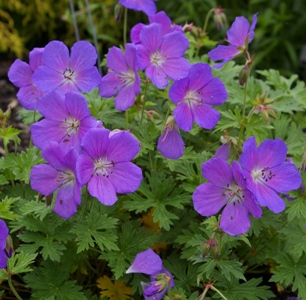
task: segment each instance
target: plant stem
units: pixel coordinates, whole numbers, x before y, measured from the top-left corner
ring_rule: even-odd
[[[212,285],[211,284],[210,288],[219,294],[224,300],[228,300],[221,292]]]
[[[198,300],[203,300],[208,291],[210,286],[208,285],[206,285],[205,289]]]
[[[8,283],[11,290],[15,296],[18,300],[22,300],[22,299],[17,292],[14,287],[12,283],[12,280],[10,275],[8,278]]]
[[[214,10],[214,8],[212,8],[207,14],[205,20],[205,22],[203,28],[204,33],[205,33],[207,28],[208,22],[210,16]]]
[[[124,22],[123,35],[123,39],[124,45],[126,44],[127,40],[126,36],[127,34],[127,9],[125,6],[124,11]]]
[[[144,93],[143,96],[144,94],[143,103],[141,114],[140,125],[142,124],[144,112],[145,107],[146,97],[147,93],[148,81],[147,82],[146,80]]]

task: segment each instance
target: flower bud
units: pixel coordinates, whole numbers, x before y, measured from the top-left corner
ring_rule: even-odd
[[[115,21],[119,22],[117,21],[120,21],[121,18],[124,10],[124,7],[119,3],[118,2],[115,6],[114,10],[115,20]]]
[[[250,71],[249,70],[248,66],[244,66],[241,70],[239,74],[239,83],[242,87],[244,84],[248,79]]]
[[[214,22],[215,22],[218,29],[221,29],[225,27],[227,22],[226,16],[223,11],[225,10],[221,8],[215,8],[214,11],[214,18],[213,16]]]
[[[12,239],[10,235],[8,235],[8,237],[6,239],[6,246],[4,250],[5,250],[5,253],[8,258],[10,258],[12,256],[12,252],[14,251]]]

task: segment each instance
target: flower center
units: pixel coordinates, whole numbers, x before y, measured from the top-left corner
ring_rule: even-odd
[[[264,167],[264,168],[257,170],[259,169],[254,169],[251,173],[252,176],[254,181],[257,182],[266,183],[272,179],[275,175],[269,167]]]
[[[240,203],[243,202],[245,196],[242,189],[236,184],[235,183],[231,185],[227,184],[227,187],[225,192],[223,192],[223,195],[227,197],[227,203],[232,203],[235,207],[235,205]]]
[[[151,64],[156,66],[161,67],[163,63],[167,60],[167,56],[165,54],[161,53],[158,51],[156,51],[156,52],[150,55],[150,60]]]
[[[94,171],[95,174],[98,175],[100,174],[105,177],[108,178],[113,172],[112,170],[114,166],[114,162],[112,161],[108,161],[107,158],[103,157],[94,161],[95,168]]]
[[[122,73],[119,75],[118,76],[121,80],[123,85],[125,85],[125,86],[135,82],[135,74],[130,68],[126,73]]]
[[[203,100],[198,96],[203,92],[199,91],[187,91],[186,96],[185,96],[183,101],[188,102],[189,106],[194,106],[192,105],[201,106],[203,105]]]
[[[72,79],[74,72],[74,71],[69,68],[65,68],[64,72],[63,73],[64,78],[68,80],[72,80]]]
[[[78,131],[80,124],[80,120],[78,120],[71,116],[68,117],[70,118],[64,118],[66,119],[62,122],[62,126],[66,132],[66,136],[70,137],[73,133],[74,134],[78,133]],[[65,139],[64,141],[66,141]]]
[[[60,187],[70,184],[75,182],[75,176],[73,172],[73,171],[68,169],[68,170],[60,172],[59,173],[55,179],[54,179],[57,184],[60,184]]]

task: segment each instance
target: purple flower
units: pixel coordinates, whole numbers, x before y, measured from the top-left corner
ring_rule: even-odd
[[[233,160],[232,169],[226,161],[217,158],[213,158],[202,164],[202,176],[211,182],[209,183],[204,183],[197,187],[192,197],[195,210],[200,214],[207,217],[216,214],[223,206],[224,208],[221,215],[220,227],[222,230],[230,235],[239,235],[244,234],[250,229],[250,223],[249,212],[256,218],[261,218],[262,212],[256,201],[254,196],[247,188],[244,180],[242,171],[238,163]]]
[[[137,45],[137,48],[139,56],[139,65],[141,70],[145,69],[146,76],[151,79],[154,85],[161,89],[167,88],[168,83],[168,79],[177,80],[187,76],[190,66],[188,60],[183,57],[184,54],[189,45],[188,40],[182,32],[176,31],[167,34],[163,36],[162,24],[153,23],[143,27],[139,36],[141,43]]]
[[[6,239],[7,239],[9,235],[8,232],[9,232],[8,227],[7,227],[5,222],[1,219],[0,220],[0,269],[5,268],[7,264],[7,256],[8,256],[6,252]]]
[[[77,172],[79,180],[83,185],[88,183],[88,191],[91,196],[98,198],[99,201],[105,205],[113,205],[117,200],[116,193],[124,194],[133,192],[137,190],[142,180],[142,172],[140,168],[131,162],[130,162],[140,150],[139,142],[128,131],[120,131],[112,134],[108,129],[98,128],[88,130],[82,141],[83,151],[79,157],[77,163]]]
[[[77,207],[81,202],[81,185],[76,177],[76,162],[79,154],[72,148],[67,152],[56,142],[51,142],[42,150],[42,157],[50,164],[41,164],[33,167],[30,174],[30,183],[32,188],[41,194],[47,196],[58,190],[54,211],[60,216],[67,219],[76,213]]]
[[[162,261],[158,255],[150,248],[147,250],[137,254],[131,266],[126,272],[127,274],[132,273],[141,273],[145,274],[150,275],[150,283],[141,282],[142,287],[144,294],[145,300],[159,300],[163,298],[167,291],[169,287],[174,288],[174,281],[171,273],[167,269],[162,266]]]
[[[221,159],[226,160],[230,158],[230,144],[231,143],[227,142],[226,143],[220,146],[216,152],[214,156],[214,158],[218,158]]]
[[[162,27],[162,35],[173,32],[174,31],[183,31],[182,27],[178,25],[172,25],[172,21],[171,20],[166,14],[164,11],[161,11],[150,17],[149,18],[150,25],[152,23],[157,23],[161,25]],[[142,23],[137,23],[131,30],[130,37],[131,35],[131,40],[134,44],[138,44],[141,42],[139,36],[142,29],[146,25]]]
[[[218,47],[208,52],[208,54],[211,60],[216,61],[222,60],[222,62],[213,66],[216,68],[221,68],[224,64],[232,59],[238,55],[243,53],[248,50],[248,44],[253,40],[254,36],[254,31],[257,21],[257,13],[253,15],[252,25],[250,25],[247,19],[241,16],[236,18],[231,27],[227,32],[227,40],[230,45],[226,46],[222,45],[218,45]]]
[[[192,66],[187,77],[174,82],[169,91],[169,97],[173,103],[177,104],[177,106],[174,110],[174,117],[179,128],[186,131],[191,130],[194,122],[199,126],[206,129],[212,129],[217,123],[221,114],[214,109],[209,105],[219,105],[225,102],[227,95],[224,85],[221,80],[212,76],[211,67],[207,64],[199,63]]]
[[[48,92],[55,90],[64,94],[71,91],[80,92],[80,91],[89,92],[99,84],[101,77],[95,65],[97,57],[97,54],[94,47],[88,41],[78,41],[72,46],[70,55],[67,47],[62,41],[52,41],[46,45],[42,58],[44,65],[37,68],[33,75],[32,80],[40,90]]]
[[[32,76],[35,71],[39,66],[43,65],[42,56],[45,48],[34,48],[29,55],[29,64],[24,62],[19,59],[16,59],[9,69],[8,76],[9,80],[16,86],[20,88],[17,94],[17,98],[19,102],[25,109],[30,110],[37,110],[38,99],[42,97],[44,93],[38,89],[36,85],[32,81]]]
[[[69,150],[73,146],[79,153],[81,139],[90,128],[99,126],[97,122],[90,114],[85,97],[82,94],[74,92],[70,92],[63,96],[55,91],[52,91],[39,100],[38,111],[46,118],[31,125],[31,132],[34,145],[41,149],[42,149],[51,141],[55,141],[61,144],[64,149]]]
[[[183,155],[184,151],[184,142],[181,136],[178,128],[173,118],[174,117],[169,117],[169,118],[161,136],[159,137],[158,142],[157,148],[160,153],[165,157],[171,159],[177,159],[181,157]]]
[[[116,47],[112,47],[109,51],[107,55],[107,67],[111,70],[107,75],[103,77],[99,86],[99,92],[100,96],[108,98],[116,95],[115,100],[115,105],[116,109],[121,110],[126,110],[135,103],[135,95],[140,93],[140,78],[137,72],[138,68],[138,62],[137,51],[135,45],[131,44],[126,44],[126,53],[124,54],[122,50]]]
[[[156,6],[154,2],[158,0],[119,0],[120,3],[124,6],[130,9],[132,9],[138,11],[142,11],[148,15],[149,16],[154,15],[156,11]]]
[[[285,203],[278,193],[287,193],[300,187],[302,182],[300,173],[295,165],[286,161],[287,147],[285,143],[281,139],[269,140],[263,141],[257,149],[256,144],[256,140],[254,136],[247,139],[243,147],[243,151],[240,157],[240,163],[245,172],[244,172],[248,189],[255,195],[258,203],[262,206],[266,206],[275,213],[281,212],[285,207]]]

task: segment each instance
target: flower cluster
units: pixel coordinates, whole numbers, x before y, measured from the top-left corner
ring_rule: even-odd
[[[145,300],[150,300],[152,299],[159,300],[163,298],[169,288],[174,288],[174,281],[171,273],[164,267],[163,267],[161,258],[150,248],[148,250],[138,253],[135,258],[132,264],[126,272],[127,274],[132,273],[142,273],[150,276],[150,283],[141,282]]]
[[[287,193],[300,187],[301,185],[301,177],[300,173],[295,165],[287,161],[286,157],[287,153],[287,148],[285,144],[281,139],[271,140],[264,140],[257,149],[255,137],[250,137],[244,144],[242,153],[240,157],[240,164],[234,160],[231,167],[224,159],[218,158],[213,158],[202,164],[202,176],[210,181],[197,187],[192,196],[195,210],[203,216],[211,216],[215,214],[224,207],[221,217],[220,224],[220,228],[225,232],[231,235],[240,235],[246,233],[250,227],[250,222],[249,213],[256,218],[260,218],[262,213],[260,206],[266,207],[276,213],[281,212],[285,207],[285,203],[278,193]]]

